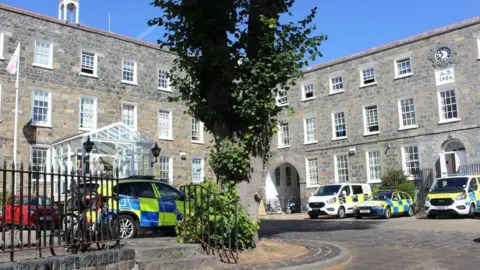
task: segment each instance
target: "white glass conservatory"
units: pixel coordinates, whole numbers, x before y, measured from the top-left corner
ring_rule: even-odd
[[[86,174],[90,173],[115,175],[118,169],[119,178],[124,178],[133,175],[153,175],[151,164],[153,157],[151,150],[153,143],[149,138],[134,130],[120,122],[99,129],[78,134],[65,139],[60,140],[52,144],[52,159],[54,166],[55,172],[61,171],[62,175],[63,173]],[[83,146],[88,137],[94,144],[91,153],[87,154]],[[87,171],[87,157],[89,164],[89,171]],[[65,183],[61,184],[63,190],[65,187]]]

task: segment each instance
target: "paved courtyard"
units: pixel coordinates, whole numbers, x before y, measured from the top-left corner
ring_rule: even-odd
[[[261,222],[261,237],[268,238],[299,240],[300,239],[332,242],[347,248],[350,252],[351,256],[350,260],[331,269],[384,269],[388,268],[403,269],[457,269],[478,268],[480,261],[480,219],[442,219],[430,220],[419,217],[401,217],[388,220],[376,219],[369,219],[357,220],[350,218],[342,220],[323,218],[312,220],[308,219],[305,214],[268,216]]]

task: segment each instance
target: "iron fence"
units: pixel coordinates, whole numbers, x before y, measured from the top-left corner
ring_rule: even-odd
[[[420,169],[415,171],[415,174],[411,175],[413,176],[413,181],[417,190],[416,200],[418,209],[423,209],[425,202],[426,197],[430,188],[433,183],[434,179],[434,170],[430,168],[425,168],[427,169]]]
[[[459,174],[467,174],[476,175],[480,175],[480,164],[472,164],[468,165],[460,165],[456,173]]]
[[[218,254],[223,262],[234,263],[238,263],[238,252],[239,248],[238,237],[238,215],[241,208],[239,204],[233,204],[222,198],[222,194],[210,191],[202,185],[193,184],[189,185],[181,186],[180,189],[184,195],[183,206],[184,211],[182,236],[185,243],[200,243],[208,255],[213,255]]]
[[[16,168],[13,164],[10,169],[5,162],[0,171],[2,182],[0,198],[1,202],[1,234],[0,253],[10,253],[10,260],[14,262],[16,253],[24,251],[37,251],[37,256],[42,256],[42,251],[48,248],[53,256],[63,252],[72,253],[83,252],[95,249],[102,249],[119,247],[119,235],[118,212],[119,207],[118,184],[118,177],[108,176],[104,174],[98,175],[94,174],[84,175],[75,172],[69,173],[55,172],[53,168],[48,172],[43,168],[29,166],[25,170],[23,164]]]

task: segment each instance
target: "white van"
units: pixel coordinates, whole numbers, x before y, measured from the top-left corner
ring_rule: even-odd
[[[309,199],[307,207],[310,218],[314,219],[321,215],[337,216],[339,218],[343,218],[349,214],[353,214],[354,205],[367,199],[368,196],[371,195],[371,187],[369,184],[357,183],[338,183],[334,184],[323,185],[318,188]]]

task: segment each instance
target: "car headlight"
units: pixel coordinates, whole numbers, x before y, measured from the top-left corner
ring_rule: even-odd
[[[328,200],[327,199],[326,203],[330,203],[328,204],[336,202],[336,198],[332,198]]]
[[[372,209],[379,210],[380,210],[384,207],[383,206],[377,205],[378,206],[373,206]]]
[[[466,198],[466,194],[464,193],[461,194],[455,197],[455,200],[465,200]]]

